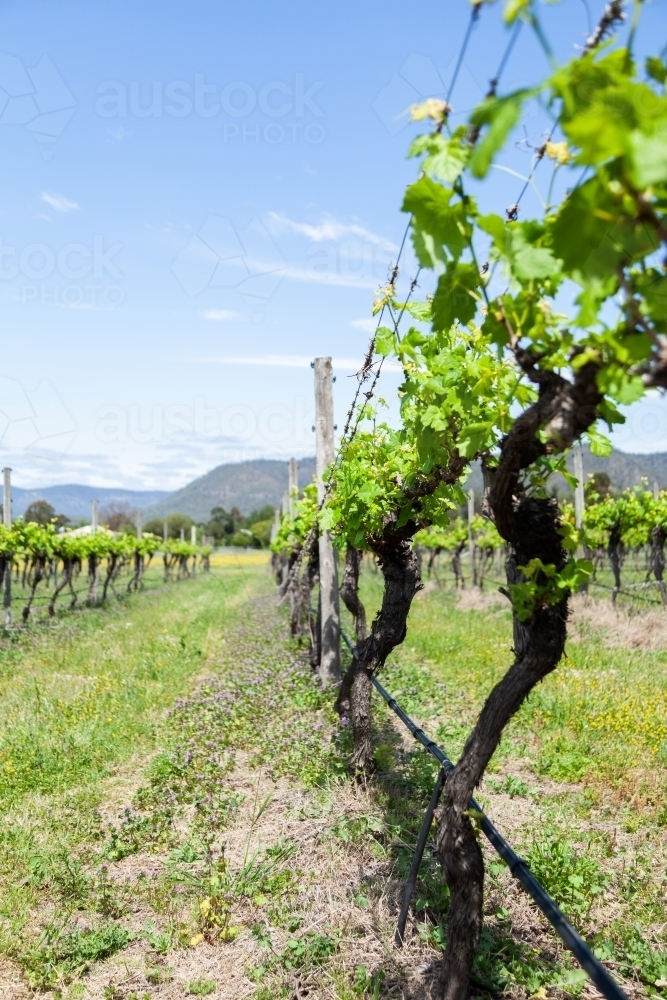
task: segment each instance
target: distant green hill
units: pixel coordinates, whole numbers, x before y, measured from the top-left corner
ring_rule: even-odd
[[[172,513],[182,513],[188,515],[198,522],[207,522],[212,507],[221,506],[228,510],[235,506],[245,515],[268,504],[279,507],[284,493],[288,487],[288,465],[286,461],[259,459],[245,462],[221,465],[143,511],[144,524],[153,517],[161,518]],[[315,457],[299,459],[299,483],[302,487],[312,480],[315,470]]]
[[[656,480],[661,488],[667,488],[667,452],[659,452],[648,454],[632,454],[614,450],[608,458],[594,456],[586,446],[583,451],[583,461],[585,478],[597,471],[605,472],[609,475],[613,489],[619,491],[639,484],[643,478],[647,480],[651,489]],[[477,496],[481,496],[482,486],[481,468],[476,464],[466,484],[466,488],[473,488]],[[564,496],[571,493],[561,476],[554,476],[553,483],[559,494]],[[568,457],[568,469],[573,472],[573,454]]]

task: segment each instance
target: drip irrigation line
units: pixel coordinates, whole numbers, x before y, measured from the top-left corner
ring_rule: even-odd
[[[484,813],[475,799],[470,798],[470,807],[477,815],[480,828],[496,851],[505,862],[513,876],[520,882],[559,935],[561,939],[602,994],[609,1000],[628,1000],[625,993],[570,923],[555,902],[532,873],[525,862],[514,850]],[[447,775],[454,770],[454,765],[447,755],[407,714],[373,674],[372,683],[389,708],[396,714],[413,736],[438,762]],[[342,628],[341,634],[353,657],[358,656]]]

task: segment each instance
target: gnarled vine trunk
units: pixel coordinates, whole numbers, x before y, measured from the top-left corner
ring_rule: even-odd
[[[465,578],[462,570],[461,555],[466,543],[459,543],[452,552],[451,562],[455,580],[455,587],[458,588],[465,589]]]
[[[386,524],[381,537],[370,543],[384,578],[384,588],[381,608],[373,621],[369,635],[358,643],[356,654],[342,682],[337,703],[338,710],[344,713],[349,710],[354,740],[354,751],[349,765],[351,773],[356,776],[369,776],[374,770],[371,734],[371,705],[372,677],[375,671],[384,664],[391,651],[404,640],[407,629],[407,619],[413,598],[421,586],[418,560],[411,546],[411,539],[418,529],[413,521],[398,528],[394,517]]]
[[[483,921],[483,859],[467,812],[470,799],[500,741],[504,729],[534,687],[556,667],[564,651],[569,598],[565,597],[556,604],[537,606],[528,620],[521,621],[513,614],[514,660],[509,670],[488,696],[459,760],[448,778],[436,836],[436,848],[451,894],[446,947],[441,974],[443,1000],[465,1000]],[[525,496],[520,474],[548,450],[539,431],[553,432],[562,448],[570,446],[594,422],[601,397],[596,380],[597,370],[593,363],[580,366],[571,384],[555,372],[537,370],[534,356],[516,348],[517,362],[540,389],[538,400],[519,417],[502,444],[498,468],[484,470],[486,483],[484,512],[493,519],[500,535],[510,546],[506,567],[508,585],[524,582],[520,567],[536,558],[561,570],[567,560],[559,530],[559,510],[554,499]]]
[[[467,742],[460,760],[446,785],[443,808],[437,833],[436,846],[451,894],[450,915],[447,934],[447,947],[442,969],[443,997],[447,1000],[459,1000],[467,995],[469,974],[481,934],[484,868],[480,849],[470,820],[466,813],[475,788],[480,781],[507,724],[534,686],[556,667],[562,655],[566,634],[567,601],[540,609],[525,623],[514,617],[513,626],[515,658],[512,667],[490,694]],[[558,508],[554,500],[524,499],[518,504],[514,515],[520,525],[515,544],[507,562],[508,583],[519,583],[524,578],[518,567],[537,557],[562,569],[565,559],[558,530]]]
[[[664,552],[665,541],[667,537],[667,533],[662,525],[657,525],[652,530],[651,536],[650,559],[650,568],[653,573],[655,579],[658,584],[663,604],[667,604],[667,589],[664,582],[665,557]]]
[[[357,644],[367,638],[367,625],[365,608],[359,597],[358,591],[359,577],[363,556],[362,551],[348,544],[346,551],[346,557],[341,585],[339,589],[341,597],[347,609],[354,619],[356,640]]]
[[[50,617],[55,616],[55,605],[59,595],[65,588],[69,588],[72,598],[70,605],[70,611],[74,606],[77,600],[77,596],[73,586],[73,575],[75,567],[75,561],[71,558],[67,557],[63,559],[63,571],[60,581],[55,587],[47,609]]]
[[[612,593],[612,603],[616,602],[617,595],[621,588],[621,569],[623,558],[623,549],[621,535],[620,525],[616,524],[613,527],[609,535],[607,550],[614,580],[614,589]]]

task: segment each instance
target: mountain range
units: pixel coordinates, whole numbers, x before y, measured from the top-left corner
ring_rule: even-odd
[[[95,487],[72,484],[30,490],[13,487],[13,516],[17,517],[25,512],[30,503],[39,499],[47,500],[57,511],[75,520],[90,518],[92,498],[97,498],[101,508],[120,503],[143,511],[144,523],[152,517],[163,517],[174,512],[186,514],[198,522],[207,522],[213,506],[221,506],[228,510],[236,506],[244,515],[268,504],[278,508],[288,485],[288,463],[283,460],[258,459],[245,462],[221,465],[175,492],[159,491],[136,491]],[[663,488],[667,487],[667,452],[647,454],[630,454],[614,450],[606,459],[593,455],[587,447],[583,449],[583,463],[586,477],[597,470],[609,474],[613,488],[620,490],[638,484],[644,477],[652,487],[655,481]],[[303,486],[312,480],[315,470],[315,457],[299,459],[299,485]],[[479,495],[482,487],[481,470],[477,467],[472,469],[467,485]],[[556,477],[554,484],[562,494],[568,491],[561,477]],[[568,463],[571,470],[574,458],[570,455]]]
[[[228,510],[236,506],[244,515],[267,505],[280,507],[283,494],[288,490],[288,463],[284,461],[263,459],[257,459],[239,463],[221,465],[144,510],[143,517],[145,522],[154,517],[163,517],[172,513],[182,513],[188,515],[198,522],[209,521],[211,508],[221,506]],[[299,459],[299,484],[302,488],[311,481],[315,472],[315,456]]]
[[[169,495],[168,491],[153,490],[149,491],[135,491],[116,488],[103,488],[72,484],[53,486],[41,489],[24,489],[12,485],[12,513],[14,518],[22,516],[30,505],[37,500],[45,500],[53,506],[57,513],[63,513],[73,521],[82,519],[91,520],[92,499],[97,499],[101,509],[114,505],[126,505],[132,508],[142,508],[160,501]]]

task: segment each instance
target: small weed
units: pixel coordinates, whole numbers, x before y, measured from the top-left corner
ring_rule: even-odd
[[[495,912],[498,923],[492,932],[487,925],[483,928],[473,970],[473,978],[476,984],[493,993],[502,993],[513,985],[521,986],[532,995],[542,996],[541,990],[548,986],[566,985],[567,976],[579,974],[581,970],[566,970],[550,961],[546,956],[519,944],[512,935],[507,912],[500,910]],[[570,985],[582,984],[583,979],[579,978]]]
[[[145,975],[148,982],[152,985],[160,985],[171,982],[173,978],[173,969],[163,964],[156,963],[151,965],[146,965]]]
[[[602,872],[596,860],[585,854],[579,854],[564,840],[553,833],[533,842],[526,854],[528,865],[547,890],[573,921],[580,926],[588,914],[595,899],[603,893],[610,878]]]
[[[189,995],[200,996],[207,996],[214,992],[216,988],[216,983],[211,980],[194,980],[187,985],[187,992]]]
[[[103,865],[100,869],[97,877],[92,880],[92,888],[91,893],[93,897],[95,910],[104,916],[114,919],[122,917],[127,912],[127,905],[120,892],[119,887],[115,881],[109,877],[107,865]]]
[[[621,947],[617,949],[617,957],[621,959],[621,965],[636,973],[646,985],[664,991],[667,987],[667,950],[656,950],[652,949],[640,927],[634,925],[623,941]]]
[[[379,744],[374,751],[374,760],[380,772],[389,771],[395,763],[395,752],[393,746],[386,744]]]
[[[268,929],[265,924],[256,923],[251,928],[251,933],[259,947],[273,949],[272,939]]]
[[[387,831],[386,826],[382,818],[368,814],[352,817],[340,816],[331,828],[331,833],[345,844],[355,844],[372,838],[379,842],[385,839]]]
[[[360,996],[371,998],[371,1000],[378,1000],[381,988],[385,980],[385,974],[381,969],[369,975],[364,965],[359,965],[356,969],[353,987],[354,992]]]
[[[68,983],[88,970],[93,963],[126,947],[132,939],[132,934],[118,924],[110,924],[99,928],[84,930],[67,930],[63,928],[49,927],[35,944],[15,956],[21,965],[32,988],[45,989],[53,988],[62,982]]]
[[[336,935],[331,935],[323,933],[309,933],[289,940],[279,958],[281,964],[286,970],[307,968],[314,965],[321,965],[338,951],[340,944],[340,938]]]
[[[512,798],[519,796],[523,797],[527,795],[529,791],[528,785],[520,779],[511,775],[507,775],[504,782],[501,786],[501,790],[507,794]]]

